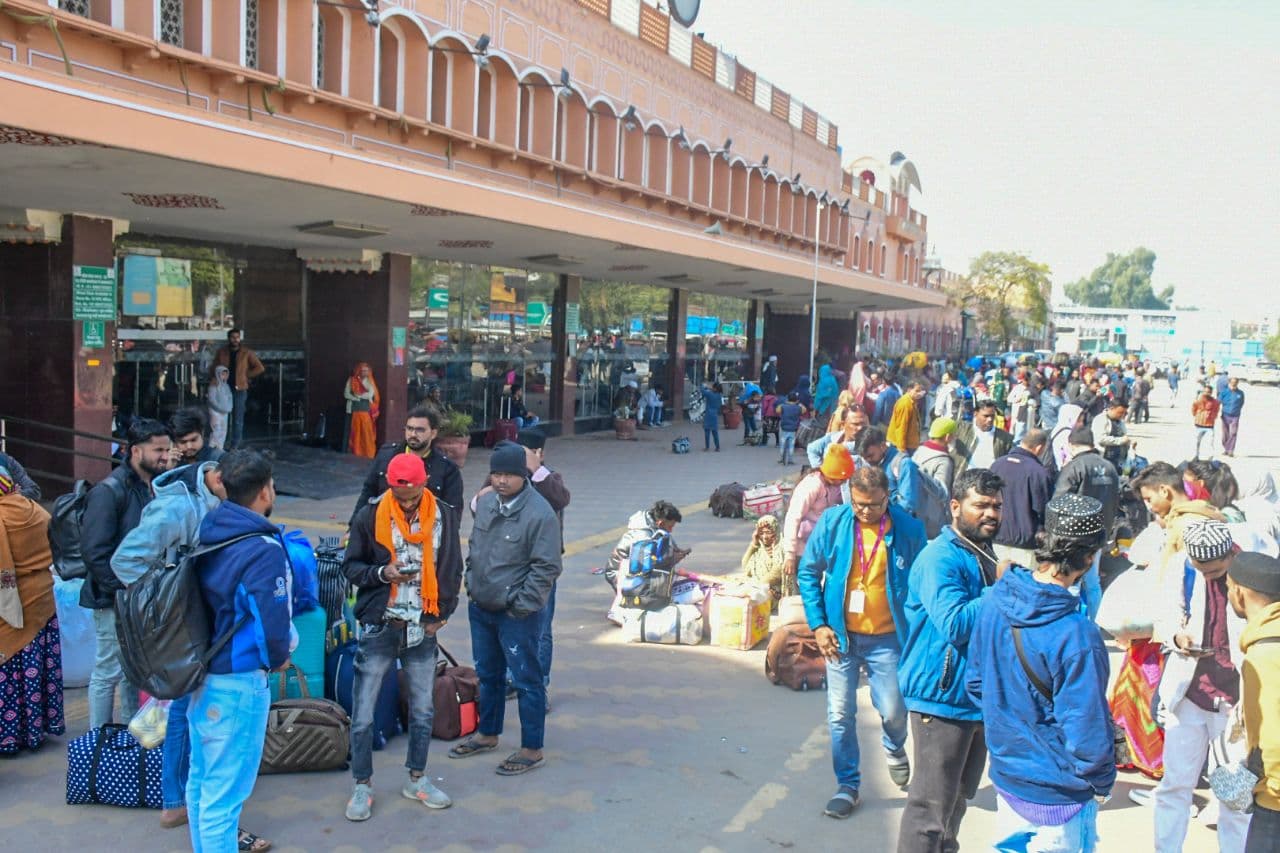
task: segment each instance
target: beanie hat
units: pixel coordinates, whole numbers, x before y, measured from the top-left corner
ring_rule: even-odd
[[[517,443],[522,446],[533,450],[544,449],[546,441],[546,435],[541,430],[533,429],[528,429],[519,431],[517,438]]]
[[[1088,496],[1071,493],[1053,497],[1045,507],[1045,529],[1050,535],[1075,539],[1096,536],[1103,532],[1103,505],[1098,499]]]
[[[945,437],[954,433],[957,427],[957,422],[952,418],[943,416],[935,419],[932,423],[929,430],[929,439],[937,439]]]
[[[1081,426],[1073,429],[1069,435],[1069,443],[1072,445],[1094,447],[1094,436],[1091,427],[1087,426]]]
[[[1188,557],[1198,562],[1210,562],[1222,559],[1230,555],[1235,547],[1231,531],[1227,524],[1221,521],[1207,519],[1187,525],[1183,534],[1184,547]]]
[[[854,470],[854,465],[852,457],[848,450],[843,444],[833,443],[827,447],[819,471],[829,479],[840,482],[846,481],[851,477]]]
[[[399,453],[392,458],[386,472],[386,479],[389,487],[414,487],[426,485],[427,475],[423,459],[414,453]]]
[[[512,442],[503,442],[495,447],[490,459],[490,473],[502,473],[528,476],[525,451],[523,447]]]
[[[1273,597],[1280,597],[1280,559],[1256,552],[1243,552],[1236,556],[1228,570],[1228,576],[1239,585]]]

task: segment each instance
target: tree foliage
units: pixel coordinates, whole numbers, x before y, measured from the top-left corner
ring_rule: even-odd
[[[949,295],[954,304],[974,313],[985,336],[999,339],[1007,349],[1016,335],[1020,322],[1027,321],[1039,325],[1046,324],[1048,316],[1048,299],[1051,285],[1050,268],[1016,252],[986,252],[972,262],[969,275],[952,288]]]
[[[1168,309],[1172,303],[1174,288],[1170,285],[1157,294],[1153,289],[1152,278],[1156,256],[1154,252],[1142,246],[1127,254],[1108,253],[1106,261],[1088,276],[1065,286],[1066,295],[1077,305],[1090,307],[1136,309]]]
[[[1280,332],[1267,340],[1264,345],[1264,350],[1267,358],[1273,362],[1280,363]]]

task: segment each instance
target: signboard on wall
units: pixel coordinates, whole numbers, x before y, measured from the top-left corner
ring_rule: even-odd
[[[74,265],[72,269],[72,284],[73,320],[89,320],[116,321],[116,281],[114,268],[104,267]]]
[[[403,366],[405,363],[407,343],[407,327],[399,326],[394,326],[391,330],[392,354],[392,362],[393,366]]]
[[[124,296],[122,313],[129,316],[153,316],[188,317],[194,315],[192,294],[191,265],[189,260],[172,259],[145,255],[127,255],[124,260]]]
[[[580,317],[580,303],[566,303],[565,313],[566,335],[576,335],[581,334]]]
[[[101,349],[106,347],[105,321],[99,320],[83,321],[82,332],[82,349]]]

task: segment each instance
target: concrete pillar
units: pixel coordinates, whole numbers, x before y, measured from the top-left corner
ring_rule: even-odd
[[[372,273],[344,272],[312,272],[308,274],[306,324],[307,425],[314,424],[321,413],[326,414],[328,442],[333,447],[345,447],[345,407],[342,390],[357,362],[369,362],[381,395],[381,413],[376,425],[379,444],[401,436],[407,409],[407,365],[397,363],[393,348],[395,329],[407,327],[412,259],[408,255],[386,254],[379,271]],[[403,353],[404,362],[410,357],[406,341]]]
[[[62,242],[55,245],[0,245],[0,348],[5,368],[0,374],[0,415],[39,422],[39,426],[7,423],[8,451],[27,467],[50,496],[69,489],[72,479],[81,478],[97,481],[111,470],[110,445],[115,322],[105,322],[105,347],[83,348],[83,322],[72,319],[72,266],[79,265],[114,268],[112,221],[69,215],[63,219]],[[72,455],[65,448],[70,448],[83,455]]]
[[[749,358],[746,377],[758,379],[764,366],[763,335],[757,333],[757,326],[762,332],[765,315],[765,304],[763,300],[750,300],[747,317],[746,346]]]
[[[667,339],[668,371],[667,383],[670,404],[674,412],[672,420],[676,422],[683,422],[686,418],[686,366],[687,348],[685,336],[686,332],[689,302],[689,291],[682,289],[672,289],[668,310],[668,335]]]
[[[566,436],[575,434],[575,410],[577,394],[577,335],[570,337],[567,333],[567,305],[580,303],[581,294],[581,277],[576,275],[560,274],[558,286],[554,298],[552,320],[552,344],[554,353],[551,382],[550,418],[561,422],[561,434]]]

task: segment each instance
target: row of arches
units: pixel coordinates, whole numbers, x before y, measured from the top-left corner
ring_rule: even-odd
[[[915,351],[922,351],[933,355],[954,352],[960,348],[960,330],[950,326],[937,327],[910,320],[905,321],[875,317],[864,320],[859,334],[858,349],[879,355],[901,355]]]

